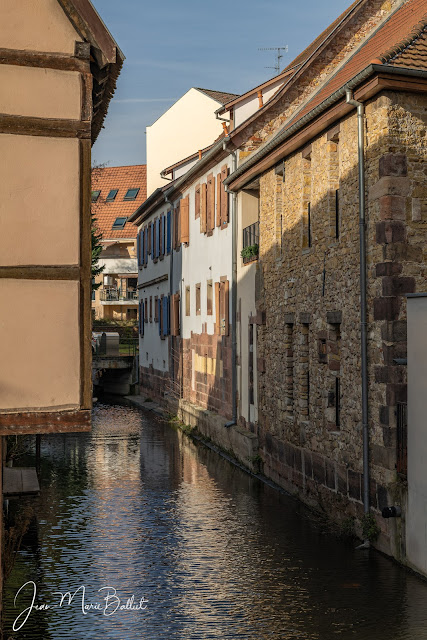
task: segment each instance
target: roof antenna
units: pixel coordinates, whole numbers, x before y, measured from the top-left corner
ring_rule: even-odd
[[[288,45],[284,45],[286,46],[278,47],[258,48],[258,50],[263,51],[276,51],[276,65],[274,66],[268,66],[264,68],[270,68],[275,69],[277,75],[278,74],[280,73],[281,60],[283,57],[283,53],[280,52],[285,52],[285,54],[288,50]]]

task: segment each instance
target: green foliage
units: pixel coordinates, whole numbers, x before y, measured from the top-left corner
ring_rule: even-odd
[[[242,249],[241,253],[241,257],[244,258],[250,258],[258,256],[259,250],[258,244],[254,244],[246,247]]]
[[[369,513],[370,514],[365,514],[361,520],[363,538],[366,540],[369,540],[369,542],[374,543],[377,539],[380,533],[380,529],[373,514]]]
[[[101,282],[95,283],[94,281],[95,277],[102,273],[105,267],[99,265],[99,257],[102,252],[103,248],[101,244],[102,235],[98,229],[96,223],[96,217],[92,211],[91,218],[91,264],[92,286],[92,290],[97,290],[101,286]]]
[[[351,539],[355,537],[355,519],[352,515],[348,517],[343,519],[339,526],[340,537],[344,539]]]

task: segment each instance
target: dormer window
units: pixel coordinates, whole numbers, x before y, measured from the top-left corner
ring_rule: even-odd
[[[112,229],[123,229],[127,221],[127,217],[119,217],[117,218],[116,218],[113,224]]]
[[[135,200],[138,194],[140,189],[138,188],[131,188],[133,189],[128,189],[125,196],[124,195],[124,200]]]
[[[91,194],[91,199],[92,203],[97,201],[101,192],[100,190],[93,190]]]
[[[112,189],[108,194],[106,200],[106,202],[110,202],[114,201],[118,192],[118,189]]]

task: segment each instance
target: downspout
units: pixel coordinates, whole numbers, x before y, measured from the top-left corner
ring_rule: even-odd
[[[173,238],[174,208],[172,203],[168,197],[165,193],[164,200],[165,198],[165,203],[171,207],[171,216],[170,218],[171,222],[170,226],[171,230],[171,242],[170,265],[170,272],[169,276],[170,286],[169,285],[170,293],[170,300],[172,300],[173,290],[173,257],[174,253],[173,242]],[[172,382],[174,379],[174,355],[173,357],[174,349],[174,336],[170,336],[172,345],[171,354],[171,374]],[[166,225],[167,223],[167,215],[166,217]],[[160,317],[159,320],[160,323]]]
[[[369,436],[368,413],[368,380],[367,357],[367,313],[366,292],[367,288],[366,279],[366,248],[365,229],[366,225],[365,210],[365,169],[364,146],[364,123],[365,113],[364,104],[354,99],[352,90],[346,88],[346,99],[347,103],[357,107],[358,137],[358,162],[359,184],[359,236],[360,258],[360,323],[362,390],[362,417],[363,439],[363,497],[364,515],[370,514],[369,489]],[[368,546],[369,542],[365,541],[364,546]]]
[[[228,190],[226,185],[225,188],[226,193],[231,193],[232,197],[232,210],[231,214],[232,226],[232,285],[231,289],[232,307],[232,417],[231,421],[227,422],[224,426],[228,428],[237,424],[237,324],[236,320],[237,316],[237,196],[236,192]],[[232,173],[237,169],[237,152],[231,152],[232,162]],[[223,149],[226,149],[228,141],[224,140]]]

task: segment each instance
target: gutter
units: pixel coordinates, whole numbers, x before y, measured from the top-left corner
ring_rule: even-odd
[[[367,355],[367,300],[366,265],[366,240],[365,233],[366,225],[365,196],[365,156],[364,147],[365,125],[365,111],[364,104],[354,99],[352,89],[346,88],[346,102],[357,108],[358,144],[359,205],[359,223],[360,283],[360,333],[362,392],[362,420],[363,442],[363,503],[365,516],[369,514],[370,510],[369,487],[369,435],[368,412],[368,378]],[[369,546],[369,541],[365,539],[363,547]]]
[[[397,75],[413,77],[427,78],[427,71],[423,70],[402,68],[379,64],[370,64],[363,70],[357,74],[345,85],[336,91],[330,96],[291,126],[282,130],[252,156],[247,159],[243,164],[224,181],[226,185],[230,184],[235,181],[247,171],[270,153],[280,144],[288,139],[341,99],[346,96],[347,89],[353,90],[362,82],[375,73],[385,72],[391,75]],[[258,175],[262,174],[261,170],[258,174],[252,175],[247,179],[252,181]],[[298,117],[297,113],[293,118]],[[278,160],[276,159],[271,166]],[[237,188],[242,188],[242,185]]]
[[[225,186],[225,191],[232,194],[232,286],[231,294],[232,308],[232,419],[224,425],[227,428],[237,425],[237,196],[236,192],[230,192]],[[237,166],[237,151],[230,152],[232,159],[232,171],[236,170]],[[227,142],[223,141],[223,149],[226,150]]]

